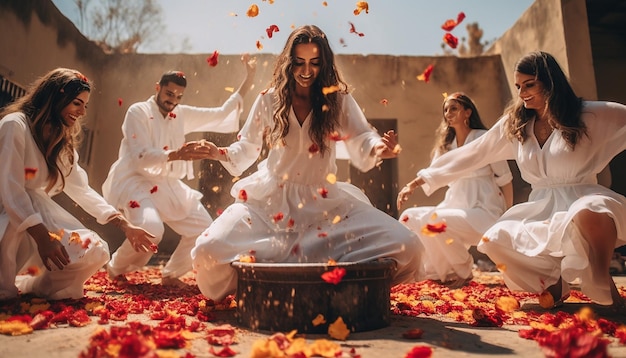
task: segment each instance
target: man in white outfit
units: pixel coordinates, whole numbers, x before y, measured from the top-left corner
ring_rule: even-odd
[[[128,109],[122,127],[123,134],[118,159],[112,166],[103,185],[103,197],[126,215],[130,222],[145,229],[155,235],[153,249],[161,240],[164,233],[164,223],[181,236],[180,242],[162,271],[162,284],[167,285],[181,285],[180,277],[192,269],[190,252],[195,243],[195,239],[211,224],[212,219],[200,200],[203,195],[182,182],[182,178],[194,179],[192,161],[209,158],[209,143],[204,140],[185,142],[185,135],[192,132],[205,132],[228,133],[237,131],[239,127],[239,118],[243,105],[243,97],[252,85],[256,68],[256,62],[244,54],[242,61],[246,67],[246,77],[237,91],[227,99],[221,107],[211,108],[179,105],[187,84],[185,74],[179,71],[165,72],[156,86],[156,93],[146,101],[133,104]],[[118,283],[126,282],[124,274],[139,269],[147,264],[153,253],[149,252],[137,252],[126,239],[106,266],[109,276]]]

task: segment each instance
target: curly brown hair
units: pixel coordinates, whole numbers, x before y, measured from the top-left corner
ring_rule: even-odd
[[[576,95],[567,78],[555,58],[546,52],[538,51],[529,53],[520,59],[515,66],[515,71],[523,74],[535,76],[536,81],[542,82],[547,99],[546,111],[550,114],[556,126],[561,132],[563,138],[572,150],[583,135],[587,135],[586,127],[581,118],[583,103],[582,98]],[[528,136],[526,128],[529,122],[537,116],[536,110],[525,108],[522,100],[518,97],[512,100],[504,112],[508,118],[506,123],[508,138],[519,140],[522,144]]]
[[[275,66],[271,86],[275,88],[276,94],[274,118],[275,125],[268,135],[268,142],[270,146],[282,145],[283,139],[289,131],[288,115],[292,104],[292,96],[295,90],[296,84],[292,71],[295,59],[295,47],[300,44],[314,43],[318,46],[320,61],[320,73],[311,87],[312,119],[309,135],[314,144],[319,148],[321,155],[329,149],[327,142],[329,136],[337,130],[339,113],[341,110],[338,98],[338,92],[346,93],[348,86],[343,80],[335,64],[334,55],[327,38],[323,31],[314,25],[305,25],[294,30],[289,36],[284,48],[278,57]],[[339,86],[339,91],[326,94],[322,93],[324,87]]]

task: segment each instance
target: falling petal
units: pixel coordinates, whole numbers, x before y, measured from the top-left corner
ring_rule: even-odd
[[[254,17],[258,16],[259,12],[259,9],[257,5],[255,4],[251,4],[246,13],[247,16],[250,17]]]
[[[353,11],[354,15],[358,15],[363,11],[365,11],[366,14],[369,13],[369,7],[368,2],[364,1],[358,1],[356,4],[356,9]]]
[[[417,76],[417,79],[426,83],[428,83],[430,79],[430,77],[433,71],[434,67],[433,65],[429,65],[424,71],[423,73]]]
[[[336,174],[330,173],[326,176],[326,181],[331,184],[335,184],[337,180]]]
[[[443,38],[444,43],[445,43],[453,49],[457,49],[456,48],[458,45],[458,38],[453,35],[450,33],[446,33]]]
[[[350,28],[349,32],[357,34],[359,37],[363,37],[364,35],[365,34],[357,31],[356,30],[355,25],[351,22],[349,22]]]
[[[217,66],[218,62],[219,52],[216,50],[215,50],[212,55],[207,58],[207,62],[209,65],[209,66],[213,67]]]
[[[324,87],[323,86],[322,90],[323,95],[328,95],[328,94],[336,92],[340,90],[340,87],[336,85],[332,85],[334,86]]]
[[[25,170],[25,178],[26,180],[30,180],[34,178],[36,174],[38,169],[36,168],[26,167]]]
[[[279,29],[277,25],[273,24],[266,29],[266,32],[269,38],[272,38],[274,32],[279,32]]]
[[[326,321],[323,315],[322,314],[318,314],[312,321],[313,326],[317,326],[326,323]]]

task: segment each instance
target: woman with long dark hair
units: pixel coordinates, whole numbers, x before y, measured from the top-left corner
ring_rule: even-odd
[[[146,251],[150,249],[152,235],[140,228],[133,226],[114,208],[89,186],[86,173],[78,164],[78,137],[81,132],[80,121],[86,115],[92,84],[83,74],[73,69],[56,68],[33,83],[27,94],[5,108],[0,115],[0,201],[0,300],[15,298],[20,293],[30,293],[50,299],[83,298],[83,283],[109,260],[108,244],[54,201],[52,196],[64,192],[81,207],[101,224],[111,222],[118,226],[137,250]],[[27,271],[32,276],[20,281],[16,284],[16,275]]]
[[[419,238],[427,253],[422,261],[424,275],[416,279],[432,279],[453,288],[462,286],[471,280],[474,260],[469,251],[471,246],[476,246],[484,233],[513,203],[512,174],[506,161],[499,161],[480,168],[449,184],[443,201],[435,206],[427,206],[408,208],[400,216],[400,222],[413,231]],[[443,118],[437,131],[436,140],[432,153],[433,160],[446,153],[457,149],[477,139],[487,131],[476,106],[470,97],[463,93],[457,92],[449,95],[444,99],[442,109]],[[409,184],[401,188],[400,195],[406,197],[412,194],[416,187]],[[429,231],[428,225],[438,225],[441,229]]]
[[[545,52],[532,52],[521,58],[515,65],[514,77],[518,95],[511,103],[500,120],[483,136],[471,143],[442,156],[425,169],[421,170],[412,185],[421,185],[428,193],[480,167],[498,160],[515,159],[522,176],[532,187],[528,202],[514,205],[485,233],[478,246],[478,250],[486,254],[501,267],[505,282],[511,289],[540,293],[540,303],[547,308],[558,306],[569,296],[569,283],[579,279],[582,293],[601,305],[610,305],[616,312],[626,313],[624,302],[609,273],[609,265],[614,249],[626,243],[626,198],[597,183],[597,176],[617,154],[626,149],[626,106],[615,102],[584,101],[576,95],[562,70],[553,56]],[[398,196],[398,202],[404,201],[406,197]]]
[[[216,157],[232,175],[239,176],[258,159],[265,144],[269,149],[267,159],[263,160],[255,173],[238,181],[230,191],[237,201],[228,207],[198,239],[192,252],[198,285],[203,295],[218,300],[236,289],[236,272],[229,264],[251,254],[257,262],[303,263],[361,262],[385,258],[393,259],[397,263],[393,283],[411,281],[419,267],[419,255],[422,249],[414,234],[392,217],[372,206],[367,198],[359,189],[348,183],[336,182],[335,146],[337,141],[344,140],[353,165],[364,171],[372,169],[379,160],[397,157],[396,136],[391,130],[382,137],[373,131],[336,68],[333,54],[325,34],[315,26],[302,26],[292,32],[276,63],[271,87],[258,96],[238,137],[238,141],[226,148],[213,148]]]

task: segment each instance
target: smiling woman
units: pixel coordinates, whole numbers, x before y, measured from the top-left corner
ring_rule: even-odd
[[[63,191],[81,207],[103,224],[111,221],[122,229],[130,241],[140,242],[149,241],[150,234],[140,228],[130,225],[123,216],[88,185],[87,175],[78,164],[77,137],[81,130],[79,121],[86,113],[92,87],[88,79],[77,70],[58,68],[49,72],[35,82],[27,93],[0,113],[0,157],[4,158],[0,165],[0,229],[0,301],[17,297],[19,293],[30,293],[52,299],[83,298],[83,282],[109,260],[108,245],[96,233],[86,228],[75,218],[56,203],[51,197]],[[26,271],[33,274],[16,284],[16,274]]]

